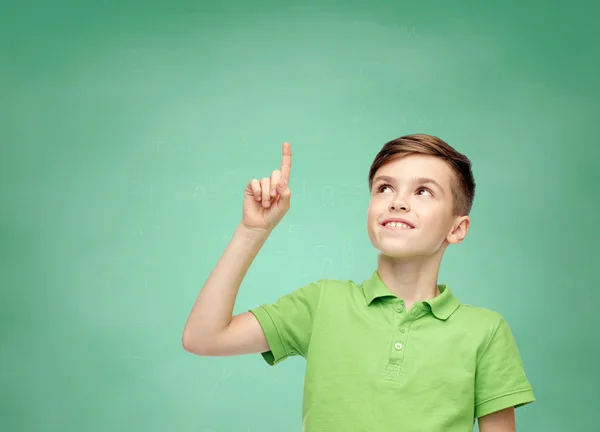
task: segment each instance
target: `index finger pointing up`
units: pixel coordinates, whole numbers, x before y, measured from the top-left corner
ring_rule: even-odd
[[[286,142],[283,143],[282,150],[281,175],[281,178],[286,180],[289,183],[290,174],[292,162],[292,153],[290,144]]]

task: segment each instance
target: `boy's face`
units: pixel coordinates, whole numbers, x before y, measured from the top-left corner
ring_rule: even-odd
[[[368,233],[373,245],[380,253],[393,258],[404,258],[432,256],[449,243],[458,243],[465,237],[469,224],[468,216],[453,216],[453,198],[450,183],[456,178],[452,170],[446,162],[436,157],[424,155],[409,155],[397,160],[391,161],[379,168],[374,178],[368,211]],[[384,221],[391,218],[403,219],[410,225],[383,226]]]

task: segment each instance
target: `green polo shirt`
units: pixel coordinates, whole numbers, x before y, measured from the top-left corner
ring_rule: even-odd
[[[511,406],[518,407],[536,400],[525,372],[510,328],[500,314],[488,309],[461,304],[447,285],[439,285],[440,295],[428,301],[417,302],[407,313],[403,301],[390,291],[375,271],[371,278],[359,284],[349,281],[324,279],[307,285],[280,298],[274,304],[266,304],[250,310],[256,316],[268,340],[270,351],[261,354],[269,365],[275,365],[289,357],[298,355],[307,359],[302,410],[303,432],[393,431],[428,432],[471,432],[476,418]]]

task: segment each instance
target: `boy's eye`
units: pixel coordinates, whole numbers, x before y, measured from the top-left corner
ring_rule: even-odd
[[[430,194],[428,195],[433,196],[433,193],[428,188],[422,187],[418,189],[417,190],[417,194],[420,195],[424,195]],[[376,191],[379,193],[383,192],[385,188],[391,188],[391,185],[386,183],[380,184],[382,185],[377,186]]]
[[[377,192],[382,192],[386,187],[390,187],[390,185],[385,183],[380,185],[377,188]]]

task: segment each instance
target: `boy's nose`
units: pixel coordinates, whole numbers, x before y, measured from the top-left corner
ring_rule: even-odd
[[[404,211],[408,210],[408,205],[406,200],[399,196],[397,196],[391,201],[390,206],[390,211],[400,210],[404,210]]]

